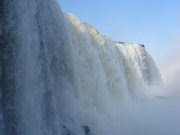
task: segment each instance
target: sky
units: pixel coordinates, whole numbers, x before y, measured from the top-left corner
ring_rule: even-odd
[[[179,41],[180,33],[180,0],[60,0],[60,4],[62,9],[65,13],[71,13],[79,17],[83,21],[91,24],[97,28],[101,33],[107,36],[112,37],[113,40],[118,41],[133,43],[137,43],[144,44],[147,50],[153,58],[159,67],[162,68],[165,64],[168,59],[170,60],[178,53],[180,40]]]

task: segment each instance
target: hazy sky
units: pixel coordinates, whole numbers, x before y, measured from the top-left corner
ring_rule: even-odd
[[[69,13],[72,13],[76,15],[84,21],[89,23],[93,25],[103,34],[111,37],[115,40],[119,41],[123,41],[133,43],[141,43],[145,45],[148,51],[153,57],[160,67],[163,65],[164,61],[173,56],[177,49],[177,45],[179,41],[178,37],[180,34],[180,0],[60,0],[62,11]]]

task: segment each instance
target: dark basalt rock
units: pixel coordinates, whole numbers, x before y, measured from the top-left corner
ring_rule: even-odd
[[[83,130],[85,134],[86,135],[90,135],[90,130],[89,126],[82,126]]]
[[[62,135],[73,135],[71,131],[69,130],[67,126],[63,125],[63,129],[64,131]]]
[[[145,45],[144,44],[140,44],[141,47],[145,48]]]
[[[63,131],[62,135],[76,135],[78,134],[73,133],[68,126],[64,125],[62,125]],[[84,135],[91,135],[89,126],[88,126],[84,125],[86,126],[81,126],[82,130],[84,133]]]

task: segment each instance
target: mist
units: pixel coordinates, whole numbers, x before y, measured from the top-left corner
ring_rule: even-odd
[[[125,131],[124,130],[122,134],[129,135],[176,135],[180,134],[180,127],[179,129],[180,121],[180,110],[179,106],[180,102],[180,82],[179,84],[180,76],[180,69],[179,54],[175,53],[174,56],[173,56],[164,62],[166,62],[165,66],[161,69],[160,70],[163,81],[162,85],[158,87],[151,87],[142,90],[144,94],[133,102],[129,107],[129,112],[131,113],[126,113],[126,110],[124,115],[125,115],[129,114]],[[177,50],[174,50],[174,52],[177,52]]]
[[[180,130],[178,126],[180,125],[179,92],[179,86],[178,82],[179,76],[178,56],[169,59],[170,65],[167,60],[167,66],[159,70],[156,63],[146,49],[145,45],[139,44],[113,41],[115,40],[102,34],[94,27],[90,24],[84,22],[74,15],[62,12],[57,0],[1,0],[0,5],[0,18],[2,18],[0,24],[0,134],[3,135],[176,135],[180,134]]]

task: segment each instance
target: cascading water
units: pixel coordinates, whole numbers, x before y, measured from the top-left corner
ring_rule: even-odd
[[[122,117],[124,110],[127,110],[127,104],[131,104],[133,98],[140,93],[139,89],[144,89],[161,81],[160,75],[153,61],[146,51],[143,45],[121,43],[115,42],[109,38],[102,35],[94,28],[90,25],[82,22],[76,17],[70,14],[63,15],[56,0],[0,0],[0,7],[0,73],[0,133],[3,135],[90,135],[112,135],[121,134],[126,117]]]
[[[12,135],[31,135],[35,134],[42,135],[59,134],[61,131],[63,116],[61,116],[61,112],[68,107],[64,107],[63,94],[61,93],[67,94],[72,88],[72,83],[71,79],[73,78],[73,67],[70,58],[70,52],[68,36],[63,16],[57,3],[55,0],[23,0],[17,1],[5,0],[1,2],[1,46],[0,52],[1,58],[1,89],[2,95],[1,100],[5,134]]]

